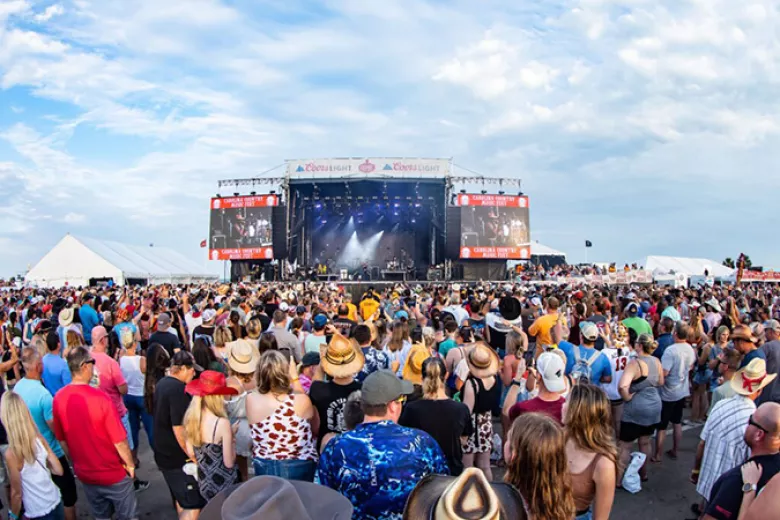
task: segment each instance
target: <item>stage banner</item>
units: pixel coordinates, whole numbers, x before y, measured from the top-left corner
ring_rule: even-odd
[[[399,158],[383,157],[369,158],[356,158],[295,159],[286,161],[287,176],[291,178],[346,177],[380,178],[385,177],[399,177],[403,178],[426,177],[443,177],[449,175],[450,171],[451,160],[440,158]]]
[[[742,281],[749,282],[780,282],[780,272],[770,271],[765,272],[751,271],[747,270],[743,272]]]
[[[526,260],[531,258],[531,252],[529,218],[529,204],[528,197],[522,196],[490,195],[486,194],[459,194],[456,200],[461,209],[461,220],[460,259],[503,259]]]
[[[209,260],[273,259],[273,246],[272,208],[278,205],[279,200],[276,194],[267,195],[212,198],[210,203]]]

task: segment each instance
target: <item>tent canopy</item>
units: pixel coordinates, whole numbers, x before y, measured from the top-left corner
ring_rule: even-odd
[[[724,266],[719,262],[707,259],[663,256],[648,256],[642,264],[644,268],[656,274],[667,274],[669,273],[682,274],[689,276],[699,275],[700,276],[704,275],[706,270],[710,276],[717,277],[727,277],[733,274],[734,270]]]
[[[148,283],[187,283],[218,280],[217,276],[210,273],[202,266],[169,248],[133,246],[117,242],[67,235],[32,268],[25,277],[26,281],[44,287],[59,287],[65,285],[88,285],[91,279],[111,279],[118,284],[124,284],[129,280],[139,280]]]
[[[540,243],[537,241],[531,243],[531,256],[559,256],[566,257],[566,253],[559,251],[547,246]]]

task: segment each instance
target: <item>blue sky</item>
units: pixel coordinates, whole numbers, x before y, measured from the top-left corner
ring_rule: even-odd
[[[780,250],[772,243],[779,221],[776,202],[780,180],[780,98],[780,11],[776,0],[546,0],[542,1],[338,0],[319,2],[296,0],[68,0],[64,1],[0,0],[0,276],[17,273],[34,263],[67,232],[133,243],[167,245],[205,262],[205,252],[197,247],[207,230],[209,197],[215,195],[218,178],[248,177],[295,157],[392,156],[454,157],[455,163],[491,176],[521,177],[532,202],[531,224],[534,237],[582,262],[585,238],[594,242],[589,260],[627,262],[652,254],[722,258],[748,252],[756,265],[780,266]]]

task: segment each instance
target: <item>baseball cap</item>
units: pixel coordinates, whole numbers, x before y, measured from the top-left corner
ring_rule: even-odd
[[[579,325],[581,333],[585,339],[592,341],[598,339],[599,333],[598,328],[593,322],[587,321],[582,321]]]
[[[215,319],[216,315],[216,311],[212,309],[207,309],[203,311],[202,316],[204,322],[209,322]]]
[[[279,305],[279,310],[283,312],[287,312],[289,309],[289,305],[286,303],[288,302],[281,302]]]
[[[302,305],[298,305],[296,308],[296,313],[299,314],[305,314],[306,312],[306,307]]]
[[[328,320],[327,316],[323,314],[317,314],[313,319],[313,323],[315,327],[319,328],[323,328],[327,324]]]
[[[414,390],[414,386],[411,382],[399,379],[392,371],[386,370],[379,370],[369,375],[363,382],[361,398],[363,403],[369,405],[380,405],[387,404],[398,399],[402,396],[412,394]]]
[[[193,367],[197,371],[204,371],[204,368],[197,364],[192,354],[186,351],[180,350],[179,352],[175,353],[172,359],[171,365],[174,366]]]
[[[537,369],[547,389],[552,392],[563,392],[565,389],[565,382],[564,377],[565,365],[562,358],[556,354],[551,352],[544,352],[539,357],[537,361]]]
[[[308,352],[302,357],[301,362],[301,366],[305,368],[306,367],[318,365],[320,364],[320,354],[317,352]]]
[[[400,310],[395,313],[394,318],[398,320],[402,320],[403,319],[407,320],[410,318],[409,317],[408,313],[404,310]]]
[[[780,321],[773,319],[771,319],[764,322],[764,328],[768,330],[770,329],[776,332],[780,332]]]
[[[161,313],[159,316],[157,321],[158,327],[169,327],[171,324],[171,316],[167,313]]]

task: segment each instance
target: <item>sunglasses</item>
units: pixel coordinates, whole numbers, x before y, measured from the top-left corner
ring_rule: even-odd
[[[406,395],[402,395],[395,401],[399,403],[400,404],[405,404],[407,400],[407,396]]]
[[[763,432],[768,435],[771,435],[772,433],[762,426],[755,422],[752,415],[751,415],[748,420],[748,424],[755,427]]]
[[[84,365],[93,364],[93,366],[96,362],[96,360],[94,359],[90,359],[81,363],[82,368]]]

